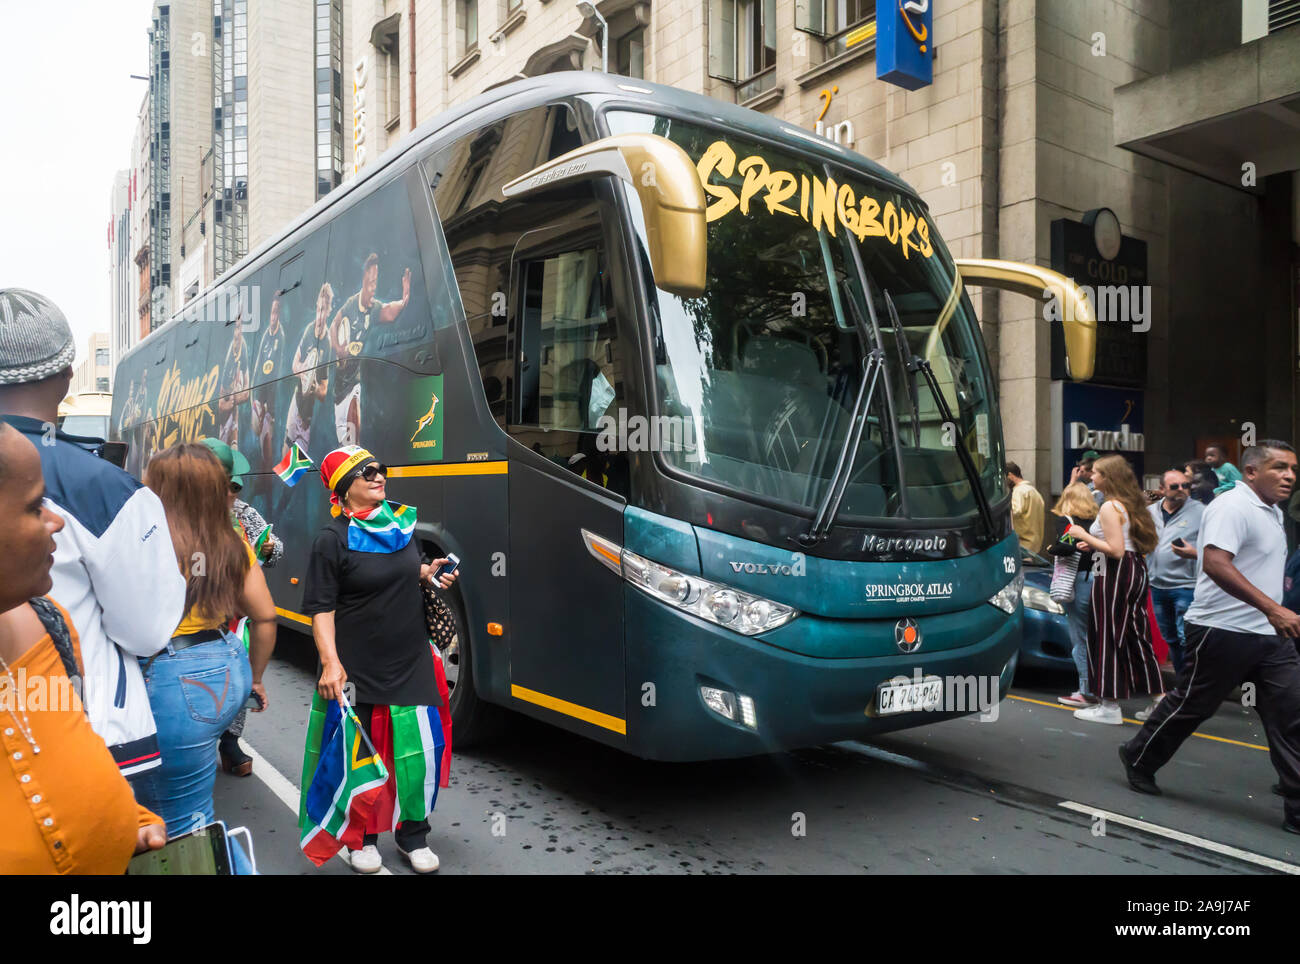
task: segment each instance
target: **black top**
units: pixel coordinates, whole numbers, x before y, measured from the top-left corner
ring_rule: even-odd
[[[303,612],[308,615],[335,611],[336,651],[349,680],[356,688],[352,702],[402,706],[441,705],[425,619],[419,575],[422,560],[413,538],[402,550],[388,554],[348,550],[348,519],[338,516],[321,530],[314,543],[304,586]]]

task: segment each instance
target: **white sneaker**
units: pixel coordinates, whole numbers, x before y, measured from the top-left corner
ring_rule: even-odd
[[[1162,696],[1156,696],[1151,706],[1135,713],[1135,718],[1140,721],[1144,722],[1149,719],[1156,708],[1164,697]]]
[[[382,859],[376,845],[366,845],[360,850],[349,849],[349,861],[353,870],[359,873],[371,874],[376,873],[382,868]]]
[[[1122,711],[1117,703],[1101,703],[1097,705],[1077,710],[1073,714],[1075,718],[1089,722],[1117,725],[1123,725]]]
[[[438,856],[427,847],[423,847],[411,852],[402,851],[414,871],[422,874],[437,871],[440,865]]]

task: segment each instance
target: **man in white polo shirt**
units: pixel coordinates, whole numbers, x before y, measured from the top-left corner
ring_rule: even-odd
[[[1158,704],[1136,737],[1118,748],[1131,787],[1142,792],[1160,794],[1153,775],[1204,720],[1212,716],[1234,688],[1250,680],[1256,686],[1256,708],[1263,722],[1285,802],[1284,829],[1300,834],[1300,661],[1293,638],[1300,637],[1300,616],[1281,605],[1286,548],[1282,513],[1277,504],[1287,501],[1296,482],[1296,451],[1285,442],[1266,440],[1246,450],[1243,458],[1244,478],[1232,489],[1217,497],[1204,512],[1198,544],[1199,558],[1194,598],[1184,617],[1187,651],[1174,690]]]

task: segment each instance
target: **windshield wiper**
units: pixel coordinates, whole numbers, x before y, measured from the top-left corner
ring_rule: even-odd
[[[884,351],[878,347],[871,350],[864,360],[862,377],[850,416],[845,442],[842,446],[826,492],[810,530],[797,537],[800,544],[809,548],[824,540],[829,533],[846,489],[849,473],[846,469],[846,460],[851,465],[857,454],[878,380],[884,365]],[[848,459],[851,451],[854,459]]]
[[[970,454],[962,440],[954,438],[954,447],[972,490],[982,522],[985,528],[987,544],[991,544],[997,538],[990,505],[980,477]],[[943,423],[952,425],[955,431],[957,424],[928,359],[916,355],[908,350],[905,366],[909,376],[909,386],[914,390],[912,376],[919,371],[925,379],[937,407]],[[892,298],[886,290],[885,295],[886,305],[896,331],[900,325],[900,320]],[[913,395],[914,415],[917,419],[918,429],[915,439],[919,446],[919,407]]]
[[[912,431],[912,443],[914,447],[920,447],[920,427],[919,396],[915,380],[915,357],[912,353],[903,331],[900,319],[892,298],[887,289],[882,288],[893,329],[895,346],[900,365],[905,373],[904,379],[911,408]]]

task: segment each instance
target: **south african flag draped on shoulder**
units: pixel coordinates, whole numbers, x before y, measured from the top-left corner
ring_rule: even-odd
[[[439,787],[449,783],[449,745],[444,732],[444,708],[424,706],[374,706],[371,717],[369,737],[354,711],[314,694],[310,713],[302,778],[299,814],[300,848],[318,867],[345,846],[360,850],[366,834],[393,831],[399,822],[424,820],[435,808]]]
[[[417,512],[414,507],[385,501],[370,511],[346,513],[349,519],[348,534],[348,549],[356,551],[387,553],[398,551],[407,545],[415,528]]]

